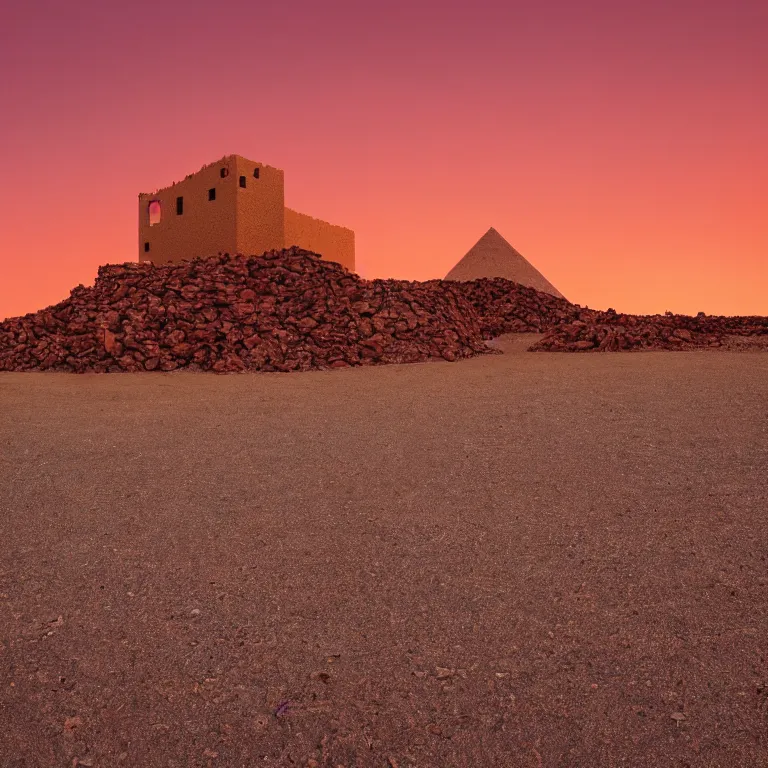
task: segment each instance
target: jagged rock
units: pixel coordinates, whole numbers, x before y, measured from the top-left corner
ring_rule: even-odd
[[[66,300],[44,310],[0,323],[0,370],[89,372],[211,370],[220,373],[244,371],[301,371],[383,363],[423,362],[436,359],[456,360],[480,354],[500,353],[485,346],[476,310],[460,293],[442,292],[437,287],[404,281],[368,281],[310,252],[294,248],[251,257],[227,255],[160,266],[145,263],[101,266],[93,289],[77,286]]]
[[[93,289],[78,285],[66,300],[38,312],[0,322],[0,371],[120,372],[185,370],[224,373],[246,371],[303,371],[377,364],[459,360],[482,354],[502,354],[501,350],[485,343],[505,333],[537,332],[545,334],[530,351],[622,351],[642,349],[768,348],[768,317],[725,317],[672,315],[637,316],[592,310],[503,278],[484,278],[465,282],[443,281],[366,280],[313,253],[295,247],[258,256],[220,256],[158,266],[147,262],[100,266]]]

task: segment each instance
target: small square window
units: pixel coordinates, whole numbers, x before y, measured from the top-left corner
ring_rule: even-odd
[[[176,211],[177,215],[182,215],[183,213],[183,197],[177,197],[176,202]]]
[[[216,191],[215,188],[211,188],[208,192],[208,197],[209,201],[211,201],[215,200],[216,194],[215,195]]]
[[[243,188],[247,187],[246,186],[246,177],[244,176],[240,176],[239,179],[239,186]]]
[[[229,173],[229,170],[226,168],[221,168],[220,170],[220,174],[221,178],[225,178]]]
[[[144,245],[144,252],[149,252],[150,248],[150,244],[149,242],[145,242]]]
[[[253,174],[254,178],[259,178],[259,169],[258,167],[254,170]]]

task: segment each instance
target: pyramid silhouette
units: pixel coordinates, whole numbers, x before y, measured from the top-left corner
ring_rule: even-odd
[[[482,278],[498,277],[513,281],[560,298],[566,299],[550,282],[517,251],[492,227],[491,227],[450,271],[444,279],[449,280],[466,281]]]

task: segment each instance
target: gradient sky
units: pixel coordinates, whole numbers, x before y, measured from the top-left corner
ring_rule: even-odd
[[[137,196],[172,183],[230,152],[285,170],[286,206],[355,230],[357,271],[363,278],[440,279],[492,225],[567,297],[582,306],[645,314],[662,312],[768,315],[768,5],[765,0],[529,1],[278,0],[154,2],[5,0],[0,5],[0,319],[32,312],[65,299],[76,284],[93,285],[98,265],[138,260]]]

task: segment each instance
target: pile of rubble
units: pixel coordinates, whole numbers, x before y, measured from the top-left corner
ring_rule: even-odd
[[[600,351],[755,347],[768,349],[768,317],[725,317],[672,315],[638,316],[592,310],[502,278],[484,278],[466,282],[440,281],[366,280],[313,253],[296,247],[249,257],[224,255],[159,266],[144,262],[101,266],[94,287],[77,286],[67,299],[45,310],[0,322],[0,370],[86,372],[209,370],[221,373],[243,371],[303,371],[376,364],[422,362],[438,359],[453,361],[482,354],[502,354],[485,341],[506,333],[534,332],[544,334],[530,351]]]
[[[66,300],[44,310],[0,323],[0,370],[86,372],[212,370],[216,372],[259,371],[302,371],[382,363],[425,362],[436,358],[452,361],[480,354],[500,354],[484,343],[476,311],[462,295],[415,282],[388,280],[367,281],[318,255],[295,247],[251,257],[227,255],[159,266],[141,262],[101,266],[94,287],[77,286]]]
[[[647,316],[618,314],[610,310],[606,312],[598,312],[589,319],[581,317],[553,328],[540,340],[531,347],[528,351],[613,351],[649,349],[690,350],[702,348],[740,349],[745,348],[768,350],[768,317],[737,317],[707,316],[700,312],[696,317],[671,314]]]
[[[493,338],[505,333],[535,332],[545,334],[528,351],[610,351],[652,349],[680,350],[702,348],[768,348],[768,317],[752,316],[740,317],[708,316],[701,312],[695,317],[668,312],[663,315],[639,315],[619,314],[613,309],[602,311],[582,307],[540,291],[500,278],[486,278],[453,284],[478,312],[484,338]],[[429,281],[434,285],[443,281]]]

